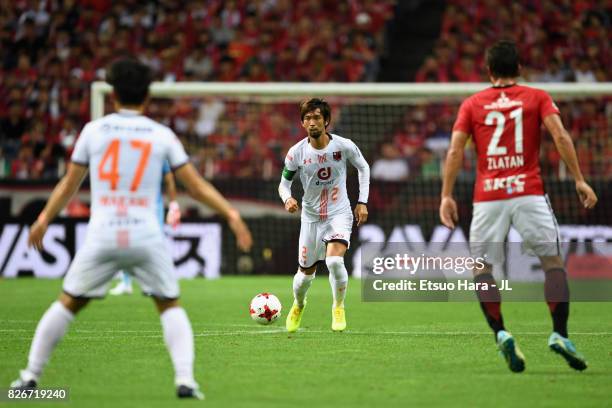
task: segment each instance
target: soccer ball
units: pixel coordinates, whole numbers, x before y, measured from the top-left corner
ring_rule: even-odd
[[[250,314],[253,320],[260,324],[265,325],[275,322],[281,315],[281,304],[279,300],[275,295],[268,293],[260,293],[251,300],[250,307]]]

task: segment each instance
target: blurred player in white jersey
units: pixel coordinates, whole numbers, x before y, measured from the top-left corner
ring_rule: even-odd
[[[286,320],[286,328],[290,333],[298,330],[306,303],[306,294],[314,278],[318,262],[325,261],[329,270],[329,279],[333,295],[332,318],[332,331],[343,331],[346,327],[344,304],[348,279],[348,275],[344,262],[344,255],[349,246],[353,221],[353,217],[346,187],[346,164],[347,160],[358,169],[359,189],[359,199],[354,211],[358,226],[364,224],[368,218],[367,204],[369,189],[370,170],[358,147],[350,140],[325,131],[331,120],[331,110],[328,103],[318,98],[313,98],[301,104],[300,109],[302,124],[307,133],[307,137],[292,147],[287,154],[279,188],[279,193],[287,211],[291,213],[298,211],[298,204],[291,194],[291,186],[294,175],[299,171],[300,179],[304,189],[302,206],[298,261],[299,267],[293,281],[294,302]]]
[[[164,221],[164,203],[161,189],[157,201],[157,211],[158,221],[162,229],[164,228],[164,222],[175,228],[177,227],[180,222],[181,213],[180,212],[180,207],[176,199],[176,186],[170,165],[165,161],[162,170],[162,178],[166,193],[170,201],[167,215]],[[133,292],[131,276],[127,273],[122,271],[119,273],[120,277],[120,281],[117,286],[110,290],[108,294],[115,295],[129,295]]]
[[[11,384],[11,388],[35,388],[50,355],[67,330],[75,315],[93,298],[104,297],[112,278],[118,270],[123,270],[135,277],[144,293],[152,296],[160,315],[164,337],[174,367],[177,395],[182,398],[204,398],[193,376],[194,349],[192,328],[184,310],[178,303],[179,287],[157,217],[157,199],[161,186],[162,166],[167,160],[178,179],[195,199],[209,206],[227,219],[241,249],[248,250],[252,244],[250,231],[239,215],[212,185],[203,180],[189,161],[182,145],[172,130],[142,115],[148,96],[151,74],[147,67],[136,60],[124,59],[112,64],[107,80],[113,87],[116,112],[91,122],[85,126],[76,144],[67,173],[55,188],[45,207],[30,230],[29,243],[41,251],[47,226],[77,191],[82,181],[90,170],[92,211],[86,240],[77,254],[64,279],[63,292],[41,318],[32,341],[26,369],[22,370],[18,379]]]

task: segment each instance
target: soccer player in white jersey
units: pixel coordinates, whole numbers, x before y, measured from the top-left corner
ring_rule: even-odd
[[[168,199],[170,200],[168,212],[164,220],[164,202],[161,190],[158,195],[157,204],[157,211],[158,221],[163,230],[164,222],[176,229],[181,220],[180,206],[176,200],[176,186],[170,166],[166,160],[162,168],[162,177]],[[110,290],[109,294],[114,296],[121,295],[130,295],[133,293],[132,282],[132,277],[127,273],[122,271],[119,273],[120,277],[120,281],[117,286]]]
[[[298,330],[306,303],[306,294],[314,278],[318,262],[325,261],[329,270],[329,280],[331,285],[333,298],[332,315],[332,331],[343,331],[346,327],[344,304],[348,280],[348,275],[344,262],[344,255],[349,246],[353,221],[353,217],[346,187],[346,164],[347,160],[358,169],[359,189],[359,199],[354,211],[358,226],[364,224],[368,218],[367,204],[369,189],[370,170],[358,147],[350,140],[326,131],[331,119],[331,110],[328,103],[318,98],[313,98],[301,104],[300,109],[302,124],[308,136],[292,147],[287,154],[279,188],[279,193],[287,211],[293,213],[299,210],[297,201],[291,196],[291,186],[294,175],[298,172],[304,189],[302,203],[301,224],[298,260],[299,268],[293,279],[294,302],[286,320],[286,328],[290,333]]]
[[[67,173],[54,189],[45,207],[31,228],[28,243],[39,250],[43,247],[43,238],[48,225],[77,191],[86,174],[90,170],[92,211],[86,240],[77,254],[64,279],[63,292],[44,314],[38,325],[31,345],[27,367],[20,372],[20,377],[11,384],[12,388],[35,388],[50,355],[67,330],[75,315],[93,298],[104,297],[116,270],[123,270],[135,277],[144,293],[152,296],[159,312],[165,341],[174,367],[176,391],[179,398],[204,398],[193,376],[194,343],[191,325],[184,310],[178,303],[179,289],[171,258],[166,248],[156,214],[156,201],[161,185],[162,168],[164,161],[168,161],[178,179],[195,199],[209,206],[225,218],[236,236],[238,247],[247,251],[253,243],[250,231],[239,215],[214,187],[201,178],[189,160],[177,136],[169,129],[142,115],[148,96],[151,74],[146,66],[135,60],[125,59],[114,63],[109,72],[108,81],[113,87],[116,112],[86,124],[77,141]]]

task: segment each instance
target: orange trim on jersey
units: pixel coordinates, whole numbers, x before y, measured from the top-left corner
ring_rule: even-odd
[[[140,184],[146,166],[148,162],[151,151],[151,143],[140,140],[131,140],[131,147],[142,150],[142,154],[139,161],[130,189],[132,192],[137,191]]]
[[[326,220],[327,218],[328,195],[328,191],[325,187],[321,192],[320,198],[320,202],[319,215],[321,221]]]
[[[119,139],[113,139],[110,143],[101,160],[98,167],[98,178],[103,181],[109,181],[111,185],[111,190],[116,190],[119,181],[118,162],[119,153],[120,141]],[[106,163],[110,159],[110,171],[105,171]]]

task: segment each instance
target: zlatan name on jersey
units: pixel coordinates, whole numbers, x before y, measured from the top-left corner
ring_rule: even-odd
[[[515,156],[493,157],[487,157],[488,166],[488,170],[494,170],[505,169],[518,168],[524,166],[524,159],[523,155],[517,155]]]

